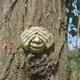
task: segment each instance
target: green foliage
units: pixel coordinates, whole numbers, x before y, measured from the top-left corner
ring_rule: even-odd
[[[71,58],[75,58],[80,56],[80,49],[75,49],[77,50],[69,51],[69,57]]]
[[[80,76],[80,64],[76,63],[78,62],[74,60],[70,60],[71,68],[71,73],[77,75],[75,76]]]
[[[71,70],[71,74],[74,74],[79,77],[80,75],[80,49],[72,51],[69,52],[70,65]]]

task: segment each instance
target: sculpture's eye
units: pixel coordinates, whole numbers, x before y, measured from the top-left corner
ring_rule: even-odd
[[[52,33],[51,33],[46,29],[42,27],[33,27],[29,28],[27,31],[27,29],[24,31],[23,32],[21,35],[22,44],[25,50],[30,51],[34,53],[39,53],[47,49],[52,46],[52,45],[54,41]]]

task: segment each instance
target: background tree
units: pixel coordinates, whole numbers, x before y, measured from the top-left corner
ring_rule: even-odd
[[[75,45],[78,45],[77,49],[72,51],[70,51],[70,63],[71,67],[70,65],[71,69],[71,80],[79,80],[80,78],[80,61],[79,63],[80,55],[80,47],[79,49],[80,45],[79,42],[80,44],[80,38],[79,40],[80,36],[80,13],[79,13],[78,17],[78,21],[76,22],[78,22],[77,31],[77,44]],[[80,2],[79,0],[77,1],[79,1],[78,4],[78,11],[80,12],[80,4],[79,6]],[[76,20],[74,19],[73,19],[74,21]]]
[[[1,72],[0,80],[29,80],[27,75],[26,68],[26,54],[20,46],[21,42],[20,36],[23,31],[27,28],[34,26],[41,26],[47,29],[51,32],[53,33],[54,37],[55,44],[53,49],[54,51],[52,57],[52,62],[56,64],[57,62],[57,67],[56,65],[55,70],[53,78],[50,80],[69,80],[68,60],[67,53],[67,49],[65,37],[65,32],[66,34],[65,27],[65,16],[66,18],[65,11],[65,0],[31,0],[1,0],[0,3],[0,74]]]

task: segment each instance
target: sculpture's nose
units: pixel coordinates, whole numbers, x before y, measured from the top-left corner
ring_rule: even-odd
[[[34,39],[35,42],[39,42],[40,41],[39,37],[39,33],[38,35],[37,33]]]
[[[39,44],[43,43],[42,42],[40,38],[38,32],[37,34],[36,32],[35,37],[32,41],[32,43]]]

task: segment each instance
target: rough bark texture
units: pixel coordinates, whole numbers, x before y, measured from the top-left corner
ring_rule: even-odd
[[[26,60],[27,58],[26,54],[23,50],[20,45],[21,43],[20,36],[23,30],[25,30],[25,28],[28,28],[34,26],[41,26],[47,29],[51,32],[52,32],[54,36],[55,44],[54,46],[51,54],[52,60],[50,63],[52,62],[53,63],[56,65],[54,72],[54,75],[53,72],[50,76],[49,80],[69,80],[68,60],[67,53],[67,49],[65,41],[65,32],[64,28],[65,16],[65,0],[0,0],[0,80],[30,80],[30,79],[27,74],[26,64]],[[42,80],[41,78],[40,80]]]

